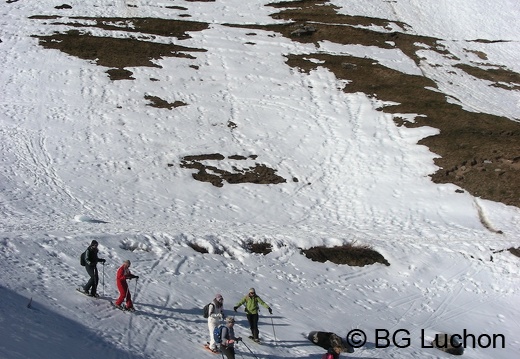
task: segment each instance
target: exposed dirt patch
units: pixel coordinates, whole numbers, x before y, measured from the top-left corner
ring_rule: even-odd
[[[266,242],[261,243],[251,242],[253,241],[249,241],[245,244],[244,248],[249,252],[259,254],[266,255],[272,252],[272,246],[271,244]]]
[[[346,245],[331,248],[323,247],[315,247],[308,249],[302,251],[306,257],[314,261],[323,262],[330,261],[337,264],[346,264],[352,266],[362,266],[380,263],[389,266],[390,264],[380,253],[367,246]]]
[[[202,31],[208,28],[208,24],[202,22],[155,18],[103,18],[81,17],[70,17],[64,18],[60,16],[31,16],[30,19],[39,20],[52,20],[48,25],[64,25],[70,27],[80,27],[84,29],[93,28],[114,31],[123,31],[131,33],[139,33],[141,37],[148,35],[154,35],[168,37],[174,37],[181,40],[190,38],[189,32],[195,32]]]
[[[172,103],[166,101],[156,96],[146,95],[145,94],[145,99],[150,101],[151,102],[147,105],[149,106],[158,108],[162,108],[172,110],[172,109],[177,107],[186,106],[187,104],[181,101],[176,101]]]
[[[272,252],[272,245],[269,243],[256,243],[252,241],[249,241],[244,244],[243,248],[250,253],[254,253],[259,254],[266,255]],[[197,252],[204,254],[208,254],[210,251],[206,248],[194,243],[188,243],[189,246]],[[223,248],[214,248],[214,254],[219,254],[219,255],[223,254],[227,252],[227,250]],[[232,253],[227,253],[230,254]]]
[[[469,50],[466,49],[465,51],[469,53],[473,53],[474,54],[482,60],[486,60],[488,59],[487,54],[481,51]]]
[[[514,90],[520,90],[520,74],[511,71],[504,68],[496,67],[491,67],[485,66],[484,68],[480,67],[473,66],[465,64],[457,64],[456,67],[461,69],[472,76],[481,79],[491,82],[493,86]]]
[[[121,69],[120,68],[116,69],[110,69],[105,72],[109,75],[109,77],[112,81],[123,80],[132,80],[136,79],[132,76],[134,74],[130,71],[125,69]]]
[[[508,249],[510,253],[518,257],[520,257],[520,248],[510,248]]]
[[[168,37],[174,37],[180,40],[189,38],[188,31],[201,31],[208,28],[208,24],[199,22],[190,22],[175,20],[147,18],[99,18],[79,17],[63,18],[59,16],[32,16],[31,19],[42,21],[49,25],[65,25],[72,28],[82,28],[63,32],[57,32],[52,35],[33,35],[39,39],[39,44],[46,48],[59,50],[72,56],[91,61],[98,65],[113,68],[107,71],[111,80],[133,80],[131,71],[123,68],[144,66],[149,67],[161,67],[156,61],[162,58],[169,57],[176,57],[192,59],[196,58],[192,53],[203,52],[207,50],[159,42],[155,41],[157,36]],[[110,31],[108,36],[95,36],[88,32],[89,27]],[[111,32],[120,31],[136,34],[125,38],[110,36]]]
[[[180,6],[165,6],[165,8],[169,9],[180,10],[187,11],[188,9],[188,8]]]
[[[197,252],[200,253],[205,254],[209,253],[208,249],[205,248],[198,245],[194,243],[188,243],[188,247],[189,246]]]
[[[193,59],[196,58],[188,53],[193,52],[206,51],[200,49],[190,48],[172,44],[165,44],[128,38],[116,38],[95,36],[75,30],[71,30],[65,33],[59,33],[47,36],[36,36],[39,40],[39,44],[43,47],[50,49],[57,49],[72,56],[86,60],[90,60],[100,66],[121,69],[127,67],[137,67],[141,66],[162,68],[154,61],[166,57],[179,57]]]
[[[61,4],[63,5],[55,6],[55,9],[61,10],[62,9],[72,9],[72,6],[71,6],[67,4]]]
[[[227,165],[223,161],[227,158],[219,153],[203,155],[185,156],[181,161],[181,168],[195,169],[198,171],[192,174],[193,178],[202,182],[208,182],[217,187],[222,187],[225,181],[230,184],[246,183],[261,184],[277,184],[287,182],[284,178],[276,174],[277,171],[262,164],[256,163],[252,166],[239,168],[237,165],[232,165],[232,171],[217,167],[220,165]],[[252,155],[247,157],[238,155],[229,156],[227,160],[233,160],[233,163],[243,160],[254,159],[258,156]],[[208,160],[215,164],[213,165],[207,164]]]
[[[513,255],[517,257],[520,257],[520,247],[516,248],[512,247],[511,248],[498,250],[494,250],[492,253],[494,254],[506,252],[507,251]],[[493,261],[493,256],[491,256],[491,261]]]

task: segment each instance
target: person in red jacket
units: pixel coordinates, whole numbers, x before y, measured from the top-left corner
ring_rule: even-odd
[[[134,278],[138,279],[139,277],[131,273],[129,268],[131,264],[130,260],[125,260],[122,266],[117,270],[116,277],[116,281],[118,289],[120,294],[119,298],[115,301],[115,306],[120,309],[132,311],[135,310],[132,303],[131,296],[127,280]],[[126,299],[126,306],[124,307],[122,306],[122,302]]]

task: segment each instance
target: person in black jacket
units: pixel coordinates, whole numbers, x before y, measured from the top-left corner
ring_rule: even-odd
[[[87,272],[90,277],[89,281],[83,287],[84,293],[93,297],[98,297],[97,290],[97,286],[99,281],[99,277],[98,273],[97,264],[99,262],[105,264],[106,260],[98,257],[98,242],[95,240],[93,240],[90,245],[87,249],[85,253],[85,267]]]

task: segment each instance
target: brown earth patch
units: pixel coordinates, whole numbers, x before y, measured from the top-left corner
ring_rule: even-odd
[[[147,106],[172,110],[172,109],[177,107],[186,106],[187,104],[181,101],[176,101],[172,103],[166,101],[156,96],[146,95],[145,94],[145,99],[150,101],[149,105]]]
[[[270,243],[264,242],[259,243],[251,241],[249,241],[245,243],[244,248],[249,252],[259,254],[266,255],[272,252],[272,246]]]
[[[110,69],[105,72],[109,75],[109,77],[112,81],[123,80],[132,80],[136,79],[132,76],[134,74],[130,71],[125,69],[119,68],[115,69]]]
[[[520,257],[520,247],[517,248],[511,247],[507,249],[493,250],[492,253],[494,254],[506,252],[506,251],[513,255],[517,257]],[[491,256],[491,261],[493,261],[493,256]]]
[[[71,27],[92,28],[114,31],[123,31],[131,33],[138,33],[142,36],[147,35],[154,35],[168,37],[174,37],[181,40],[190,38],[189,32],[196,32],[205,30],[210,26],[206,23],[193,21],[188,22],[181,20],[154,18],[113,18],[71,17],[63,18],[59,16],[48,17],[36,16],[32,16],[31,19],[51,19],[56,20],[49,24],[54,25],[63,25]]]
[[[272,244],[265,242],[258,243],[251,241],[247,241],[242,247],[250,253],[266,255],[272,252]],[[191,242],[187,245],[197,252],[203,254],[208,254],[209,250],[206,248],[199,245]],[[214,250],[214,254],[218,254],[220,255],[226,253],[227,250],[224,248],[217,248]],[[227,253],[230,254],[232,253]]]
[[[217,187],[222,187],[225,181],[230,184],[246,183],[261,184],[277,184],[287,182],[284,178],[276,174],[277,171],[262,164],[255,163],[253,167],[246,167],[240,168],[234,165],[232,167],[232,171],[222,169],[218,167],[218,162],[225,160],[225,156],[217,153],[204,155],[186,156],[181,160],[180,168],[195,169],[198,171],[192,174],[193,178],[202,182],[208,182]],[[246,157],[238,155],[234,155],[227,158],[236,161],[248,159],[256,159],[255,155]],[[209,165],[202,162],[217,161],[217,165]]]
[[[131,72],[123,68],[144,66],[162,68],[156,61],[165,57],[175,57],[195,59],[192,53],[203,52],[207,50],[181,46],[173,44],[155,42],[156,36],[173,37],[181,40],[190,38],[188,31],[201,31],[208,28],[208,24],[199,22],[190,22],[177,20],[146,18],[101,18],[79,17],[63,18],[59,16],[32,16],[31,19],[43,21],[47,25],[65,25],[69,27],[81,28],[81,30],[72,29],[65,32],[57,32],[52,35],[32,35],[39,39],[39,44],[45,48],[59,50],[72,56],[91,61],[98,65],[113,68],[107,72],[112,80],[133,80]],[[95,36],[86,31],[90,28],[96,28],[108,31],[123,31],[134,34],[130,37],[122,38],[108,36]]]
[[[494,83],[491,85],[498,87],[515,90],[520,90],[520,74],[514,72],[504,68],[492,68],[494,67],[488,68],[486,65],[486,68],[479,67],[466,64],[458,64],[454,66],[459,68],[465,72],[476,78],[488,81]]]
[[[55,6],[55,9],[61,10],[62,9],[72,9],[72,6],[71,6],[67,4],[61,4],[63,5]]]
[[[188,243],[188,247],[189,246],[197,252],[200,253],[204,254],[208,254],[209,253],[208,249],[205,248],[194,243]]]
[[[73,56],[86,60],[92,60],[96,65],[121,69],[127,67],[137,67],[141,66],[162,68],[155,61],[164,57],[179,57],[193,59],[196,58],[188,53],[193,52],[206,51],[200,49],[190,48],[172,44],[164,44],[128,38],[116,38],[95,36],[75,30],[71,30],[64,33],[57,33],[53,35],[43,36],[36,36],[39,40],[39,44],[43,47],[49,49],[56,49]]]
[[[514,247],[508,249],[508,251],[512,254],[518,257],[520,257],[520,248],[512,248]]]
[[[346,264],[352,266],[362,266],[380,263],[389,266],[390,264],[382,255],[368,246],[360,246],[349,244],[350,245],[339,246],[330,248],[324,247],[313,247],[302,251],[305,256],[311,260],[323,263],[329,261],[338,264]]]

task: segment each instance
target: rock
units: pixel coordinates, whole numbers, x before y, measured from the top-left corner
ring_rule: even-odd
[[[432,342],[432,346],[444,352],[454,355],[462,355],[464,351],[464,347],[460,342],[458,338],[460,336],[454,336],[449,334],[443,333],[439,333],[441,334],[436,334],[435,338]]]

